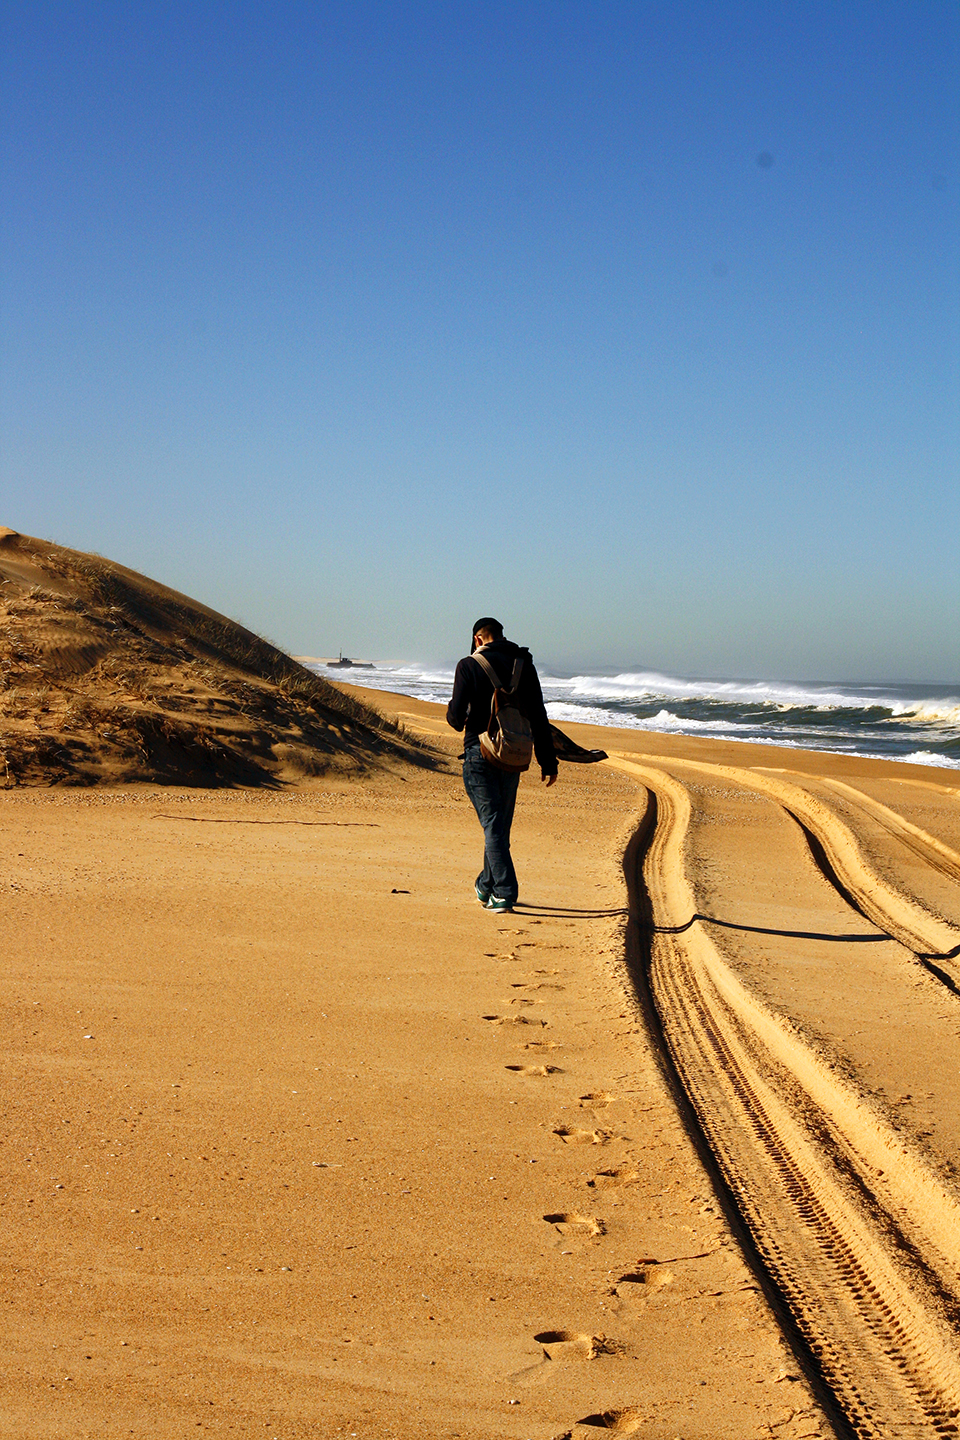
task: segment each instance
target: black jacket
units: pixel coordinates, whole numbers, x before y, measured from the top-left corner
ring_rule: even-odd
[[[483,647],[483,654],[502,678],[504,685],[509,686],[515,659],[522,654],[524,661],[517,697],[517,706],[531,723],[536,758],[543,775],[558,774],[558,765],[549,721],[546,714],[538,675],[529,651],[505,639],[491,642]],[[465,731],[466,745],[479,744],[479,735],[485,731],[489,722],[494,688],[483,669],[469,656],[459,661],[456,669],[453,692],[446,714],[447,723],[456,731]]]

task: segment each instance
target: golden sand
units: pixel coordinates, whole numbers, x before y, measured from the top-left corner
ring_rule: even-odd
[[[585,1440],[605,1429],[662,1440],[795,1440],[850,1432],[873,1438],[951,1434],[960,1395],[955,1325],[960,1286],[960,959],[960,796],[948,773],[909,765],[573,726],[573,739],[611,752],[602,766],[565,766],[552,790],[524,777],[513,839],[523,903],[512,915],[487,914],[472,896],[482,843],[439,706],[359,690],[435,749],[432,770],[380,751],[365,770],[234,792],[137,785],[74,789],[12,786],[1,793],[6,951],[2,1221],[6,1364],[0,1435],[30,1437],[235,1435],[484,1440]]]

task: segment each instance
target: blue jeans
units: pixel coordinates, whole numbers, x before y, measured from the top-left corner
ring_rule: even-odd
[[[485,833],[484,867],[476,882],[481,891],[513,903],[518,899],[518,883],[510,852],[510,835],[520,777],[516,774],[501,770],[484,760],[479,745],[470,745],[465,750],[463,766],[464,785]]]

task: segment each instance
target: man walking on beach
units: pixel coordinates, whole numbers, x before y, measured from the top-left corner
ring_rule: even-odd
[[[463,783],[485,833],[484,866],[475,883],[477,899],[490,911],[511,911],[518,898],[518,883],[510,852],[510,835],[520,775],[493,764],[481,751],[480,738],[490,723],[494,686],[484,664],[475,659],[477,653],[493,670],[505,690],[510,688],[518,658],[522,663],[514,702],[531,726],[535,754],[541,770],[541,779],[550,787],[557,779],[558,763],[537,673],[530,652],[505,639],[502,625],[493,617],[481,617],[473,626],[471,656],[458,661],[451,700],[447,710],[447,722],[455,731],[464,731]]]

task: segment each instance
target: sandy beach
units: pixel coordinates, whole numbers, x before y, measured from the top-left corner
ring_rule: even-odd
[[[0,319],[0,1112],[0,1440],[784,1440],[960,1440],[960,569],[957,70],[960,0],[839,4],[530,3],[14,0],[3,7],[2,312]]]
[[[805,753],[774,750],[572,726],[573,739],[611,752],[603,765],[565,766],[552,792],[524,779],[514,833],[523,907],[492,917],[471,896],[480,839],[438,706],[373,695],[443,753],[435,772],[396,761],[367,776],[306,779],[283,793],[203,791],[144,785],[2,792],[7,952],[3,1217],[7,1367],[0,1433],[11,1436],[248,1435],[547,1440],[611,1430],[664,1440],[949,1433],[959,1396],[954,1326],[960,1286],[957,1089],[960,796],[941,771]]]

